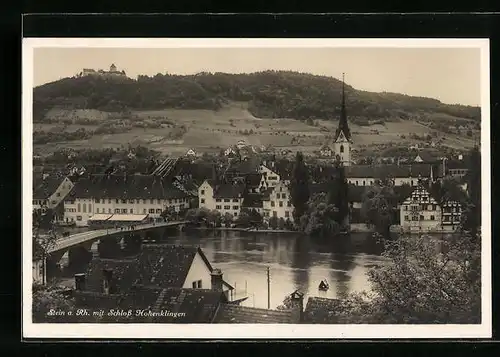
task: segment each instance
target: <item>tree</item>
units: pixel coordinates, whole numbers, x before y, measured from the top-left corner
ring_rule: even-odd
[[[228,228],[230,228],[233,221],[233,215],[232,215],[229,213],[225,213],[225,214],[222,219],[225,227]]]
[[[309,235],[313,236],[322,237],[331,237],[339,233],[340,229],[341,228],[336,219],[338,216],[338,209],[334,205],[323,203],[321,203],[316,206],[311,207],[309,214],[305,217],[307,217],[302,224],[306,223],[305,224],[304,232]]]
[[[353,293],[336,303],[336,308],[315,312],[314,323],[359,324],[477,324],[481,322],[481,288],[480,269],[481,251],[479,242],[468,233],[460,232],[441,241],[427,236],[402,236],[395,240],[381,240],[385,247],[383,255],[388,262],[373,268],[368,272],[372,292]],[[283,309],[290,302],[285,299]]]
[[[278,227],[278,218],[275,216],[273,216],[269,218],[269,227],[274,230],[276,230]]]
[[[32,292],[33,299],[32,316],[34,323],[40,323],[55,322],[61,318],[55,315],[50,314],[50,310],[63,311],[66,313],[74,309],[74,301],[72,298],[64,296],[64,292],[63,288],[54,285],[48,286],[34,285]]]
[[[390,228],[393,223],[393,204],[395,196],[393,189],[389,186],[382,186],[376,185],[368,188],[363,197],[363,201],[361,209],[361,216],[367,224],[375,227],[376,231],[385,237],[389,237],[390,232]]]
[[[295,163],[293,168],[291,181],[290,184],[290,191],[292,203],[294,207],[293,216],[295,221],[299,221],[301,216],[307,211],[307,202],[310,198],[309,183],[309,175],[308,170],[304,162],[303,154],[297,151]]]
[[[481,251],[479,242],[470,235],[460,231],[443,241],[439,241],[425,236],[403,236],[394,241],[385,241],[385,251],[383,255],[390,260],[390,264],[373,269],[369,273],[369,279],[376,297],[373,302],[379,309],[382,318],[388,323],[480,323],[481,293],[480,265]]]
[[[280,230],[284,230],[285,228],[285,221],[283,217],[281,217],[280,219],[279,217],[278,224],[278,229]]]
[[[481,178],[481,155],[478,147],[476,146],[471,151],[469,155],[468,166],[469,171],[467,175],[467,187],[469,203],[465,210],[464,221],[464,229],[470,231],[472,236],[476,236],[480,230],[481,224],[481,189],[482,185]]]
[[[349,213],[348,190],[348,185],[345,174],[345,169],[341,162],[337,160],[335,164],[335,176],[331,178],[330,188],[329,190],[327,203],[330,205],[334,205],[337,209],[337,213],[335,217],[336,222],[343,228],[344,228],[350,223],[347,221]]]
[[[175,208],[171,206],[170,206],[163,210],[160,216],[166,220],[173,220],[177,219],[178,214],[177,213],[175,210]]]
[[[215,210],[210,210],[206,218],[206,221],[208,225],[213,227],[214,228],[219,227],[221,226],[222,218],[221,214],[219,211]]]

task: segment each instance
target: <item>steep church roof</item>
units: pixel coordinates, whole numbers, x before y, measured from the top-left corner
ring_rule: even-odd
[[[334,141],[337,141],[342,132],[348,141],[351,141],[351,135],[347,120],[347,117],[345,101],[345,86],[344,75],[343,73],[342,86],[342,94],[341,109],[341,113],[338,127],[335,134]]]

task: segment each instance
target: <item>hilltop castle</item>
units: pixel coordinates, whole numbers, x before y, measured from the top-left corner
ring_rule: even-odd
[[[80,72],[78,76],[80,77],[85,76],[90,76],[111,77],[126,77],[126,74],[124,70],[120,71],[118,71],[116,66],[114,65],[116,64],[111,64],[109,71],[105,71],[101,69],[99,70],[84,68],[82,72]]]

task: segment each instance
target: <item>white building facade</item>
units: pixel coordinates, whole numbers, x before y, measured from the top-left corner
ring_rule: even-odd
[[[292,204],[289,189],[285,183],[281,182],[273,188],[268,197],[263,200],[263,213],[264,219],[268,221],[270,217],[282,218],[285,220],[289,219],[293,223],[293,212],[294,208]]]
[[[441,231],[441,208],[438,203],[429,193],[426,189],[420,186],[414,190],[408,198],[403,201],[400,208],[400,217],[401,227],[403,231],[416,232],[422,232]]]

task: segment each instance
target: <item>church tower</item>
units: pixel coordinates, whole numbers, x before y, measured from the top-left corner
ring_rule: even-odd
[[[333,146],[335,151],[335,155],[340,161],[345,166],[349,166],[351,162],[351,146],[352,142],[351,135],[348,124],[347,119],[345,100],[345,86],[344,75],[343,73],[342,84],[341,116],[340,114],[339,126],[336,131],[334,138]]]

